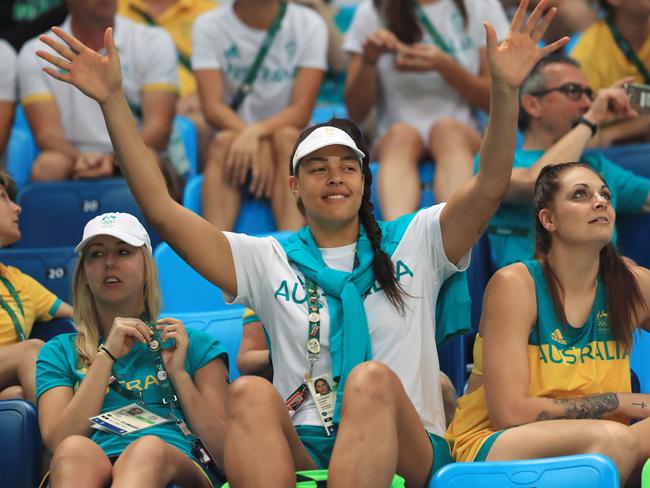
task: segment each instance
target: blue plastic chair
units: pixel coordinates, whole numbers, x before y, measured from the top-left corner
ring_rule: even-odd
[[[137,217],[143,224],[149,233],[153,247],[161,240],[151,226],[147,224],[124,179],[120,178],[105,179],[88,181],[80,180],[29,184],[19,192],[17,200],[23,209],[20,217],[22,237],[15,247],[20,248],[37,247],[74,246],[80,241],[85,224],[94,217],[105,212],[128,212]]]
[[[47,322],[36,322],[33,327],[30,335],[30,339],[39,339],[46,342],[60,334],[77,332],[73,321],[71,318],[57,318]]]
[[[445,466],[435,474],[429,485],[430,488],[533,488],[616,488],[620,486],[617,468],[609,458],[598,454],[584,454],[580,455],[518,461],[455,463]]]
[[[630,357],[630,367],[636,374],[639,381],[641,393],[650,393],[650,361],[647,360],[650,356],[650,333],[642,330],[636,330],[634,336],[634,341]]]
[[[461,335],[454,338],[444,345],[438,348],[438,353],[440,368],[450,379],[454,385],[458,397],[462,395],[467,375],[466,368],[466,355],[465,336]]]
[[[59,247],[55,248],[32,248],[18,249],[8,248],[0,250],[0,263],[13,266],[32,277],[64,301],[71,303],[72,299],[71,281],[77,258],[73,247]],[[78,238],[80,241],[81,233]]]
[[[22,129],[14,125],[9,138],[7,149],[7,169],[14,180],[18,188],[21,188],[28,183],[31,175],[31,171],[34,160],[39,152],[32,135],[29,130]]]
[[[437,204],[433,190],[433,183],[435,175],[435,164],[431,160],[422,162],[418,165],[418,169],[420,180],[421,196],[420,207],[428,207]],[[371,189],[371,202],[373,203],[375,216],[377,219],[381,219],[381,209],[379,203],[377,189],[377,176],[379,167],[379,163],[375,162],[370,162],[370,168],[373,181]]]
[[[229,357],[229,377],[232,382],[240,375],[236,365],[238,353],[242,337],[243,327],[242,323],[243,307],[229,307],[229,309],[206,312],[175,314],[173,317],[183,321],[185,327],[204,331],[210,335],[210,336],[219,340],[227,350]]]
[[[239,216],[235,225],[234,231],[242,233],[259,235],[274,233],[277,229],[271,209],[270,201],[267,199],[258,200],[250,197],[246,189],[242,189],[242,204]],[[202,191],[203,175],[196,175],[187,182],[184,192],[183,201],[183,205],[201,216],[201,195]]]
[[[347,118],[348,116],[346,107],[342,104],[320,104],[316,105],[312,113],[311,124],[318,124],[327,122],[333,118]]]
[[[38,485],[40,479],[41,461],[41,441],[36,409],[30,402],[18,399],[0,401],[0,450],[0,486],[16,488],[33,488]]]
[[[166,243],[161,243],[154,251],[154,256],[158,269],[159,282],[162,294],[162,306],[163,314],[216,311],[227,308],[222,296],[220,289],[204,278],[178,256],[174,250]],[[244,309],[240,307],[240,314]]]
[[[647,243],[650,242],[650,215],[646,214],[621,214],[617,217],[618,245],[621,254],[632,259],[640,265],[646,267],[650,267],[650,248]]]
[[[650,143],[644,143],[642,144],[632,144],[595,149],[587,152],[597,152],[601,153],[606,157],[620,166],[642,176],[650,177]]]

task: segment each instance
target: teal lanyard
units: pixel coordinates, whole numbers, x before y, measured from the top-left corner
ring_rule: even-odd
[[[240,107],[247,95],[251,92],[253,84],[256,78],[262,63],[278,31],[287,8],[287,3],[284,1],[280,1],[279,10],[273,22],[268,30],[259,50],[243,81],[239,86],[230,104],[230,108],[235,111]]]
[[[14,326],[17,337],[21,342],[26,340],[26,337],[20,321],[9,303],[0,296],[0,305],[8,314]],[[24,320],[25,316],[23,305],[21,300],[16,290],[11,282],[5,276],[0,276],[0,279],[14,300]]]
[[[640,59],[632,47],[623,37],[620,31],[610,17],[606,21],[613,37],[619,48],[625,56],[637,69],[644,79],[644,84],[650,84],[650,73],[647,68]]]
[[[423,26],[436,45],[445,53],[453,57],[453,52],[431,22],[417,0],[412,0],[412,5],[416,16],[421,25]]]

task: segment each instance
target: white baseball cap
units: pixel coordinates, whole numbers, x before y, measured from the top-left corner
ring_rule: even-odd
[[[293,172],[295,173],[297,166],[301,159],[315,151],[324,147],[334,145],[341,145],[352,149],[361,163],[365,155],[357,146],[351,136],[346,132],[338,128],[331,126],[322,126],[312,131],[298,146],[293,156],[292,163]]]
[[[101,235],[112,236],[132,246],[137,247],[145,246],[152,252],[151,242],[147,232],[138,219],[132,215],[127,213],[114,212],[100,215],[92,219],[85,225],[82,240],[75,248],[75,253],[80,253],[92,238]]]

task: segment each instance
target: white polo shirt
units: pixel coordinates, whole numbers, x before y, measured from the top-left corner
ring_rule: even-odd
[[[468,125],[474,125],[470,105],[455,88],[451,85],[436,71],[420,72],[395,70],[393,54],[384,54],[378,61],[379,78],[377,96],[378,120],[378,134],[382,135],[395,123],[406,122],[418,129],[424,143],[428,142],[429,129],[434,122],[443,117],[451,117]],[[452,0],[439,0],[422,6],[424,13],[452,51],[455,60],[471,73],[478,76],[480,68],[480,51],[485,45],[485,33],[482,23],[485,19],[490,21],[496,30],[499,39],[504,37],[510,27],[499,0],[465,0],[468,18],[466,23]],[[344,48],[347,52],[361,54],[364,41],[371,33],[387,28],[371,0],[364,0],[357,9],[345,39]],[[422,25],[422,43],[436,45]]]
[[[440,436],[445,432],[444,408],[439,380],[440,372],[436,346],[435,304],[444,281],[454,273],[465,270],[469,263],[469,253],[456,265],[447,260],[442,241],[440,216],[445,203],[418,212],[411,221],[392,255],[397,280],[404,291],[405,314],[401,315],[390,302],[377,282],[364,299],[373,358],[387,365],[396,373],[427,430]],[[274,370],[273,383],[283,398],[287,398],[304,380],[304,375],[309,369],[306,352],[309,324],[304,276],[288,259],[283,247],[273,237],[261,238],[226,232],[232,251],[237,280],[237,298],[224,294],[225,301],[241,304],[256,311],[269,336]],[[321,305],[320,315],[322,356],[314,366],[314,378],[331,371],[329,307],[323,289],[317,287]],[[353,269],[354,247],[321,250],[324,261],[331,267],[347,271]],[[296,425],[321,425],[319,413],[311,399],[297,411],[292,421]]]
[[[56,53],[35,37],[27,42],[21,50],[18,57],[20,98],[23,105],[39,101],[52,99],[57,103],[66,139],[83,152],[95,151],[113,154],[113,149],[99,105],[72,85],[54,79],[41,71],[48,63],[36,56],[35,51],[39,49]],[[167,90],[173,92],[178,91],[177,57],[172,39],[163,29],[139,24],[116,14],[114,25],[114,39],[120,57],[124,91],[136,115],[140,109],[143,91]],[[71,33],[71,17],[69,16],[60,27],[67,32]]]
[[[0,39],[0,66],[3,66],[0,70],[0,101],[7,102],[15,102],[17,94],[17,59],[16,54],[12,46],[4,40]]]
[[[298,68],[313,68],[325,70],[328,40],[326,23],[314,10],[294,3],[289,3],[280,27],[264,60],[252,89],[237,112],[247,124],[273,116],[287,107],[290,102],[295,74]],[[194,71],[208,69],[221,70],[224,88],[224,101],[229,104],[244,79],[259,50],[267,31],[252,28],[244,23],[235,13],[233,5],[229,4],[210,11],[198,17],[193,27],[192,66]]]

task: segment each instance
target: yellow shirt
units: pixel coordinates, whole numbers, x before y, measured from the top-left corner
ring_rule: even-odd
[[[155,19],[155,24],[163,28],[171,35],[179,53],[178,70],[182,97],[196,92],[196,82],[192,71],[185,66],[181,58],[191,61],[192,45],[192,27],[195,20],[201,14],[218,6],[216,0],[178,0]],[[148,24],[147,17],[151,15],[147,0],[119,0],[118,7],[118,13],[135,21]]]
[[[61,300],[35,280],[14,267],[0,264],[0,274],[8,279],[14,287],[22,302],[24,313],[24,318],[16,302],[7,288],[0,281],[0,297],[11,307],[19,321],[26,338],[30,335],[34,322],[50,320],[56,312],[60,304]],[[8,313],[0,306],[0,347],[17,343],[19,339],[12,321]]]
[[[584,31],[570,56],[579,61],[592,89],[596,90],[606,87],[627,76],[634,76],[637,83],[644,83],[643,78],[636,68],[625,56],[616,43],[607,24],[603,21],[598,21]],[[650,36],[636,54],[646,67],[650,70]]]

